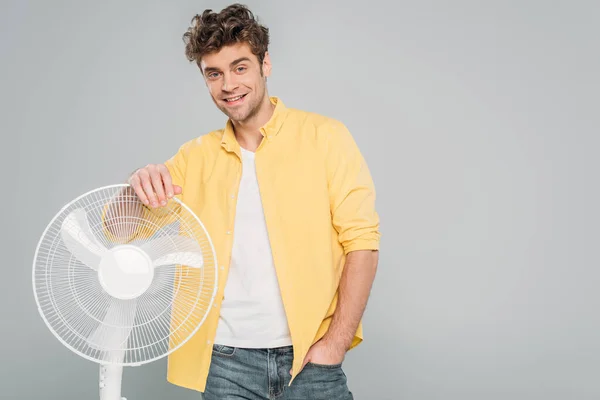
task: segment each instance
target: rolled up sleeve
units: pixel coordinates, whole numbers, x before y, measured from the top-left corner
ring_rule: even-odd
[[[326,165],[328,180],[331,212],[333,225],[338,233],[339,240],[344,249],[345,254],[357,250],[379,250],[380,238],[381,234],[379,228],[380,223],[379,216],[375,208],[376,192],[371,174],[366,162],[350,132],[344,124],[333,119],[330,123],[326,137]]]

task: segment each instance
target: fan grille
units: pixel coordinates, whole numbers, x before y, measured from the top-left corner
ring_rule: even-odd
[[[217,286],[217,264],[213,244],[202,223],[187,206],[174,197],[166,206],[159,209],[146,208],[128,185],[113,185],[94,190],[79,197],[64,207],[47,226],[38,244],[34,260],[33,275],[34,292],[39,311],[48,327],[63,344],[83,357],[96,362],[124,365],[140,365],[163,357],[179,348],[195,333],[210,312]],[[121,299],[111,296],[100,283],[97,268],[94,255],[76,257],[65,238],[65,220],[78,213],[85,216],[88,227],[74,236],[79,241],[86,233],[104,252],[126,244],[145,249],[153,260],[180,252],[201,256],[202,266],[184,264],[185,258],[176,259],[182,264],[165,264],[155,267],[151,285],[139,297],[132,299]]]

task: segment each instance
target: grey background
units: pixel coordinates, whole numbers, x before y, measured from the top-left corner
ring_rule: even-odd
[[[365,317],[365,343],[348,354],[345,370],[356,399],[523,399],[600,399],[599,286],[598,140],[600,3],[594,2],[495,1],[413,2],[254,1],[246,2],[271,29],[273,74],[269,82],[270,94],[280,96],[287,105],[337,117],[349,126],[370,166],[378,191],[377,207],[382,219],[382,251],[379,272]],[[0,120],[3,186],[0,397],[8,399],[97,399],[97,366],[71,353],[53,337],[37,314],[31,288],[31,265],[36,244],[48,221],[71,199],[98,186],[122,182],[135,167],[166,160],[184,141],[223,126],[225,118],[213,105],[198,71],[184,59],[181,36],[193,15],[209,7],[219,11],[228,1],[116,2],[2,1],[0,12]],[[166,360],[124,371],[124,395],[131,399],[198,399],[199,394],[166,383]]]

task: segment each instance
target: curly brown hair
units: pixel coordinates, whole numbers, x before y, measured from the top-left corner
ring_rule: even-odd
[[[191,21],[192,25],[183,35],[183,40],[185,44],[185,55],[190,62],[195,61],[199,67],[202,56],[219,50],[224,46],[243,42],[248,43],[252,52],[258,59],[261,66],[269,45],[269,31],[267,27],[261,25],[247,6],[235,3],[216,13],[209,9],[205,10],[201,15],[197,14]]]

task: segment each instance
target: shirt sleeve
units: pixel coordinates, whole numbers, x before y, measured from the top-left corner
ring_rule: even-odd
[[[175,154],[164,163],[167,168],[168,169],[172,179],[172,183],[183,188],[185,181],[185,174],[189,152],[191,142],[187,142],[181,146],[176,154]]]
[[[376,193],[373,180],[366,162],[350,132],[344,124],[332,119],[326,138],[326,166],[333,226],[338,233],[339,240],[344,249],[345,254],[357,250],[379,250],[380,237],[379,224],[379,216],[375,208]]]

